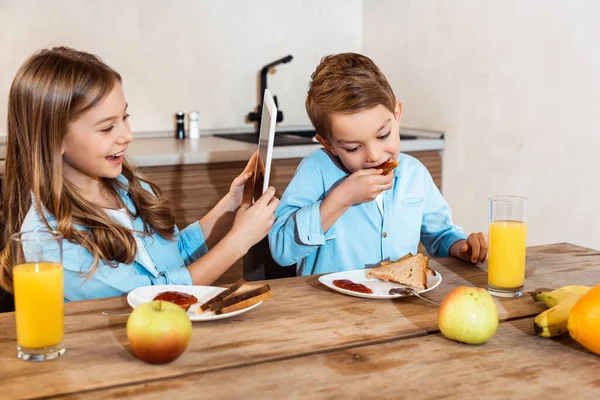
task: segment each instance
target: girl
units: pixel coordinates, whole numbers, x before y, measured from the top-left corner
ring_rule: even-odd
[[[10,236],[16,232],[43,229],[58,230],[63,236],[64,296],[67,301],[116,296],[140,286],[156,284],[184,284],[209,285],[269,232],[279,200],[274,197],[275,189],[271,188],[252,206],[241,203],[244,186],[252,174],[253,157],[242,174],[233,181],[227,194],[206,216],[181,231],[175,225],[170,202],[162,196],[159,188],[142,177],[124,156],[133,138],[128,121],[127,106],[122,89],[120,75],[94,55],[62,47],[39,51],[27,60],[17,73],[9,92],[5,185],[2,209],[5,225],[3,239],[5,246],[0,256],[2,271],[0,286],[12,292],[12,274]]]

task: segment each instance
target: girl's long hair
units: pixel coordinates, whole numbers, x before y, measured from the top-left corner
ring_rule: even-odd
[[[12,292],[12,252],[10,236],[20,231],[25,217],[32,206],[32,194],[37,204],[36,210],[47,227],[61,232],[67,241],[81,245],[94,256],[94,263],[80,274],[89,278],[97,269],[100,259],[115,267],[120,263],[132,264],[137,252],[137,246],[132,232],[110,219],[101,207],[84,199],[74,184],[63,178],[62,144],[70,123],[95,106],[109,94],[115,85],[121,83],[121,76],[94,55],[63,47],[40,50],[28,59],[19,70],[12,84],[9,95],[7,129],[7,145],[2,207],[3,225],[0,284],[7,291]],[[129,183],[125,184],[115,179],[102,179],[107,189],[114,194],[121,207],[125,207],[118,191],[125,188],[135,207],[134,218],[141,217],[147,235],[155,232],[167,239],[174,239],[174,217],[170,202],[162,196],[159,188],[141,177],[133,166],[124,161],[122,173]],[[143,188],[141,182],[147,182],[154,194]],[[44,211],[55,219],[51,226]]]

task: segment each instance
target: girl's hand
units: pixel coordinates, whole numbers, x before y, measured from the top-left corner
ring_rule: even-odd
[[[452,245],[450,252],[452,256],[474,264],[478,263],[482,263],[486,261],[488,252],[488,243],[484,234],[480,232],[478,233],[473,233],[469,235],[466,241],[464,240],[459,241]]]
[[[236,215],[233,225],[229,234],[233,239],[233,243],[239,243],[246,252],[255,244],[264,238],[270,230],[275,220],[275,212],[279,204],[279,200],[275,197],[275,187],[270,187],[253,205],[245,204],[241,205]]]
[[[339,199],[344,199],[345,206],[349,207],[358,204],[368,202],[373,200],[382,192],[392,188],[394,178],[394,174],[381,175],[382,169],[364,169],[353,173],[344,180],[335,190]]]
[[[242,173],[236,177],[230,185],[230,189],[226,196],[228,199],[229,206],[229,210],[233,212],[237,211],[243,203],[244,195],[244,189],[246,185],[253,176],[257,158],[258,156],[258,152],[255,152],[250,159],[247,164]]]

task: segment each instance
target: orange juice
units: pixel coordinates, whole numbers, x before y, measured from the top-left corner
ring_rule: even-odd
[[[499,288],[514,288],[521,287],[524,283],[526,252],[526,223],[517,221],[495,221],[490,223],[489,230],[488,282],[492,285]]]
[[[34,349],[57,345],[63,341],[64,333],[63,271],[61,264],[48,262],[28,263],[16,265],[13,270],[13,275],[17,332],[17,342],[20,347]]]

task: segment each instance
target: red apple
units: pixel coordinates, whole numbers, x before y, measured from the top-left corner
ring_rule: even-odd
[[[127,321],[127,336],[133,352],[136,357],[146,362],[154,364],[161,364],[170,362],[178,358],[186,349],[191,339],[192,331],[192,324],[186,312],[176,304],[164,301],[154,301],[140,305],[134,309]]]
[[[480,344],[485,342],[495,334],[498,326],[498,312],[494,301],[490,294],[484,289],[472,287],[461,286],[456,288],[449,293],[441,304],[438,313],[438,326],[444,336],[449,339],[469,344]]]

